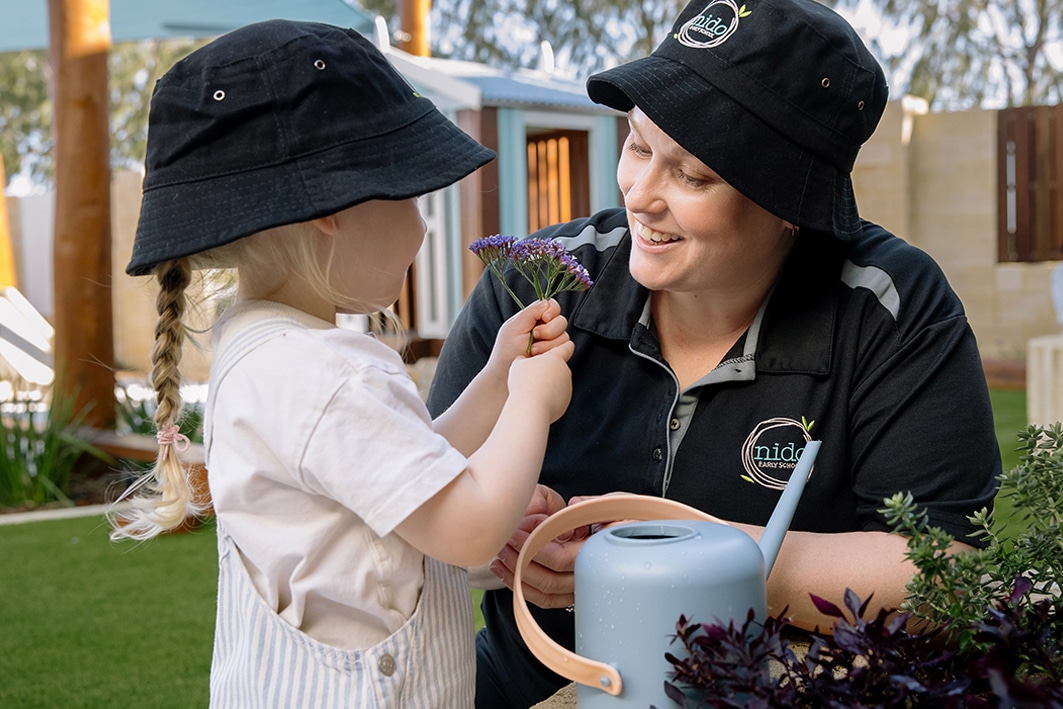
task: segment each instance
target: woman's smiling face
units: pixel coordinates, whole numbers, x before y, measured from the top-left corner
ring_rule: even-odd
[[[631,130],[618,165],[618,182],[625,201],[633,243],[629,269],[635,280],[651,290],[698,293],[730,293],[756,284],[773,281],[792,245],[791,225],[752,202],[724,181],[715,172],[665,134],[637,106],[628,113]]]

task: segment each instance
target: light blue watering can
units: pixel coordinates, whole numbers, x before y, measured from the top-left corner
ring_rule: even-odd
[[[579,709],[662,708],[675,706],[662,689],[673,668],[665,659],[665,652],[679,653],[669,645],[680,615],[701,623],[743,623],[751,608],[760,622],[767,618],[766,581],[818,453],[820,441],[809,441],[805,447],[758,544],[745,533],[701,511],[668,499],[637,495],[609,495],[577,503],[550,516],[529,536],[518,558],[515,580],[514,607],[518,629],[530,649],[547,667],[576,683]],[[528,610],[520,581],[531,559],[553,538],[576,527],[615,520],[644,520],[615,525],[595,533],[584,543],[575,563],[575,609],[576,653],[563,648],[543,632]]]

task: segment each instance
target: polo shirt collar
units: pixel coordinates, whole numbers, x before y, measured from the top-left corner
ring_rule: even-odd
[[[826,235],[802,232],[788,260],[764,309],[762,326],[756,352],[756,367],[759,373],[801,373],[826,376],[831,370],[837,315],[837,298],[841,261],[838,241]]]
[[[830,236],[803,231],[786,263],[774,289],[751,327],[728,356],[728,360],[754,361],[757,373],[804,373],[814,375],[826,375],[830,371],[837,311],[836,290],[838,286],[841,261],[838,242]],[[649,291],[632,279],[628,266],[631,246],[629,233],[618,243],[599,272],[595,283],[571,314],[570,321],[574,327],[612,340],[631,341],[636,327],[648,304]],[[754,378],[744,371],[741,379]]]
[[[573,326],[599,336],[615,340],[629,341],[647,300],[649,291],[635,281],[630,275],[629,262],[631,248],[630,233],[621,239],[612,253],[605,256],[606,261],[596,276],[595,282],[570,315],[570,322]]]

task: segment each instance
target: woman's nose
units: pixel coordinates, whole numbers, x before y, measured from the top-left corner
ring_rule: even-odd
[[[632,212],[649,212],[660,211],[665,205],[659,188],[661,184],[660,175],[651,166],[647,165],[631,177],[628,187],[624,193],[625,205]]]

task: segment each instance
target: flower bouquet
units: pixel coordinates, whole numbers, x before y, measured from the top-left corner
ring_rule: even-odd
[[[538,300],[547,300],[564,291],[579,291],[588,289],[594,284],[586,270],[567,250],[560,242],[553,239],[531,238],[520,240],[511,236],[494,235],[480,239],[472,243],[469,248],[494,275],[519,308],[527,307],[505,281],[504,274],[507,265],[511,265],[527,281],[531,284]],[[533,334],[529,333],[529,354],[534,340]]]

